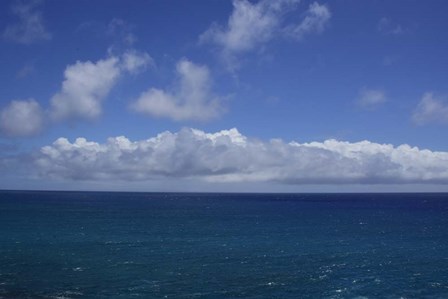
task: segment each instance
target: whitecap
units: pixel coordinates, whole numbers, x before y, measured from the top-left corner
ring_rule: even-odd
[[[65,291],[64,294],[67,295],[79,295],[77,296],[85,295],[81,292],[77,291],[73,291],[67,290],[69,291]]]

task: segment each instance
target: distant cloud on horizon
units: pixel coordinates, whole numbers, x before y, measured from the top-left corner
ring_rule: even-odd
[[[48,179],[52,178],[79,181],[106,181],[111,180],[132,181],[161,180],[169,178],[193,178],[210,182],[275,182],[283,184],[405,184],[415,183],[424,184],[448,184],[448,152],[436,152],[407,145],[396,146],[365,141],[352,143],[334,140],[307,143],[287,142],[277,139],[266,141],[249,138],[239,133],[237,129],[225,130],[214,133],[208,133],[198,130],[186,128],[176,133],[164,132],[146,140],[132,141],[123,136],[109,138],[106,143],[99,143],[78,138],[72,143],[65,138],[59,138],[52,144],[41,148],[39,152],[33,155],[33,166],[39,175]]]

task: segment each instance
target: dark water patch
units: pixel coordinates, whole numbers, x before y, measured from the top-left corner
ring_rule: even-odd
[[[198,194],[66,192],[0,192],[0,298],[235,298],[448,298],[448,194]]]

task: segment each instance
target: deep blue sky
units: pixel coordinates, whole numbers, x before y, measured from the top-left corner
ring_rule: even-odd
[[[0,45],[0,106],[2,110],[0,152],[10,162],[1,164],[9,172],[18,153],[32,158],[45,146],[62,137],[72,142],[78,137],[102,144],[109,138],[122,135],[132,141],[144,140],[165,131],[177,132],[183,128],[193,128],[211,133],[234,128],[252,140],[269,143],[272,138],[302,143],[332,139],[354,143],[364,140],[377,144],[408,145],[440,152],[448,152],[448,22],[446,1],[341,1],[321,2],[290,0],[269,1],[54,1],[0,1]],[[62,178],[68,187],[72,181],[92,182],[99,178],[71,176],[57,172],[50,173],[31,163],[27,167],[41,174],[33,174],[33,180],[44,181],[47,188],[53,188],[49,178]],[[78,63],[76,75],[95,83],[90,92],[83,92],[80,85],[64,89],[64,81],[71,86],[64,72]],[[101,74],[118,73],[103,85],[101,75],[86,76],[88,61],[94,72],[100,61],[109,61],[112,66]],[[446,185],[448,163],[444,156],[434,164],[445,166],[436,176],[437,190]],[[127,53],[140,63],[128,69],[124,65]],[[321,181],[317,174],[311,182],[319,184],[345,184],[354,182]],[[18,186],[22,173],[0,187]],[[363,173],[364,179],[354,183],[371,183],[370,170]],[[194,177],[202,181],[202,172],[179,176],[183,179]],[[161,91],[162,102],[157,102],[151,88]],[[97,113],[89,113],[92,102],[97,106]],[[142,181],[154,180],[152,175]],[[422,167],[430,170],[432,164]],[[423,181],[430,177],[422,174]]]

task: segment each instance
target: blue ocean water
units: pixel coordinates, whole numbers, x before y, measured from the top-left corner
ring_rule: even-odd
[[[60,192],[35,192],[1,191],[0,196],[0,298],[280,298],[448,298],[448,194],[207,194]]]

